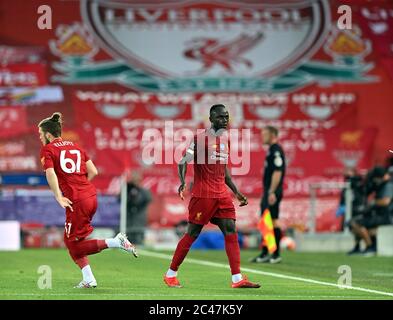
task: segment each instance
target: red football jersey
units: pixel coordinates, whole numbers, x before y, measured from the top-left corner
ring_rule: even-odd
[[[192,188],[192,196],[202,198],[223,198],[229,195],[227,187],[225,183],[225,168],[228,162],[229,154],[229,142],[227,134],[219,136],[216,135],[213,129],[207,129],[203,132],[198,134],[194,137],[194,141],[190,148],[193,149],[194,155],[194,182]]]
[[[73,203],[87,198],[96,194],[96,190],[94,186],[87,178],[87,174],[86,163],[89,159],[84,150],[71,141],[67,141],[57,138],[50,143],[42,147],[40,157],[44,170],[50,168],[54,168],[56,174],[59,182],[59,186],[64,196],[71,200]]]

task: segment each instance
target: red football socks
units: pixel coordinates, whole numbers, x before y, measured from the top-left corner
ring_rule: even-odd
[[[83,269],[85,266],[89,265],[89,262],[87,256],[84,256],[84,257],[77,259],[74,260],[74,262],[81,268],[79,269]]]
[[[196,239],[196,238],[192,237],[187,233],[186,233],[179,242],[176,248],[170,267],[171,270],[176,271],[177,271],[179,267],[183,261],[189,251],[191,246]]]
[[[238,241],[238,237],[237,233],[233,233],[235,234],[229,234],[225,236],[225,248],[231,270],[232,275],[241,273],[240,272],[240,249]]]

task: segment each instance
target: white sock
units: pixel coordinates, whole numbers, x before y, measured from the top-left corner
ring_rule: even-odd
[[[120,241],[118,239],[114,238],[109,238],[111,239],[105,239],[105,242],[109,249],[110,248],[119,248],[120,246]]]
[[[169,268],[166,274],[167,277],[176,277],[177,275],[177,271],[174,271],[170,269]]]
[[[92,272],[90,265],[86,265],[85,267],[81,269],[83,277],[83,280],[89,283],[96,280]]]
[[[240,274],[236,274],[232,275],[232,282],[235,283],[236,283],[242,280],[243,279],[241,274],[239,273]]]

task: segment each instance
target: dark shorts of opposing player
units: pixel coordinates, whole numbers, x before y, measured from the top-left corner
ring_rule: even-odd
[[[214,218],[223,219],[231,219],[236,220],[236,213],[232,198],[229,196],[222,198],[202,198],[192,197],[188,206],[189,214],[188,221],[194,224],[205,225],[209,223]]]
[[[268,194],[264,194],[262,198],[261,205],[261,214],[263,214],[264,210],[268,208],[271,214],[271,218],[277,220],[275,219],[279,219],[279,214],[280,204],[282,199],[282,195],[277,196],[277,200],[274,205],[270,206],[268,203]]]
[[[361,226],[365,227],[367,229],[373,229],[378,227],[379,226],[393,224],[393,218],[391,214],[390,214],[388,210],[374,210],[368,213],[360,214],[352,218],[351,221],[356,223]]]
[[[82,240],[89,236],[92,232],[94,230],[91,224],[92,219],[97,209],[97,199],[96,195],[92,196],[72,204],[73,212],[67,208],[66,213],[66,218],[64,236],[64,240],[66,245],[71,241],[77,241]]]

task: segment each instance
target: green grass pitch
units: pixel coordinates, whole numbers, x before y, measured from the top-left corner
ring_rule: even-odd
[[[184,288],[167,288],[164,284],[162,278],[169,265],[169,258],[172,252],[160,252],[151,250],[141,251],[140,258],[136,259],[125,253],[114,250],[106,250],[99,254],[90,256],[90,263],[98,283],[97,289],[72,289],[81,279],[81,274],[64,249],[27,249],[17,252],[0,252],[0,299],[141,299],[145,300],[154,299],[174,300],[179,299],[223,299],[227,300],[276,299],[304,299],[308,300],[335,299],[393,299],[393,259],[378,257],[348,257],[344,254],[334,253],[309,253],[283,252],[283,263],[277,265],[261,264],[252,264],[247,262],[257,251],[242,250],[242,267],[249,270],[245,271],[250,280],[258,282],[263,286],[259,289],[230,289],[230,272],[223,265],[228,262],[224,251],[202,251],[192,250],[179,271],[179,278]],[[343,289],[336,286],[340,275],[337,270],[341,264],[351,266],[352,278],[352,286],[359,289]],[[37,272],[39,265],[49,265],[52,271],[52,289],[38,289],[37,282],[41,275]],[[319,282],[306,282],[312,280]]]

